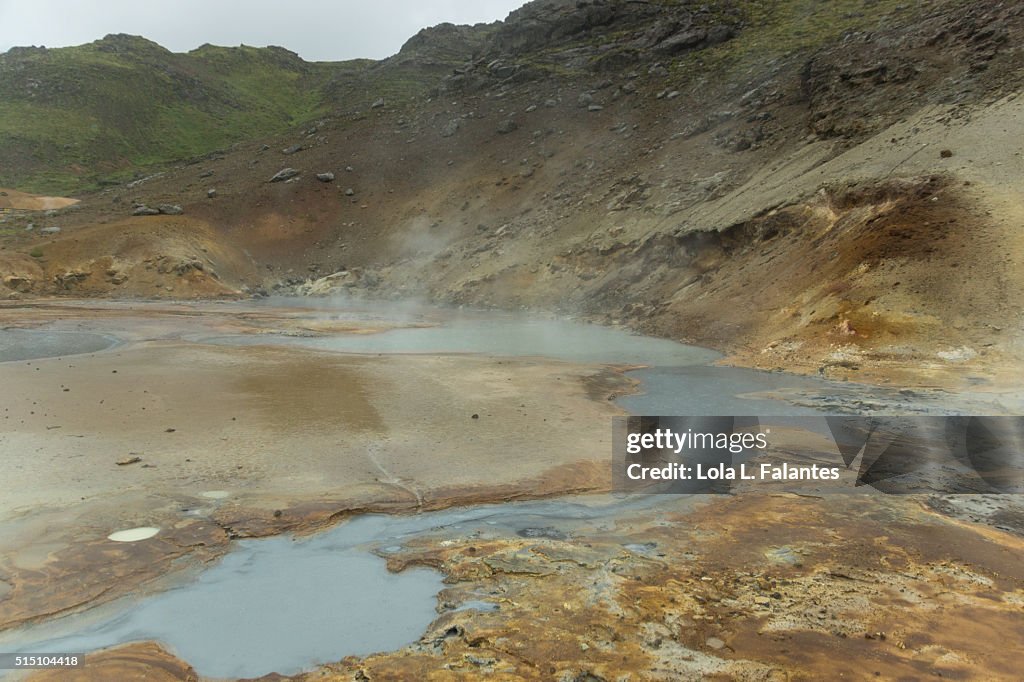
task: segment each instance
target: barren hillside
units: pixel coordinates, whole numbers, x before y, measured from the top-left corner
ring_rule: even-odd
[[[52,214],[28,213],[6,217],[0,261],[7,296],[198,297],[285,293],[407,298],[576,314],[725,350],[736,363],[857,378],[909,378],[925,382],[1018,380],[1004,372],[1021,354],[1021,279],[1024,164],[1021,157],[1024,8],[1007,2],[743,2],[536,1],[494,26],[430,28],[412,39],[397,56],[318,86],[324,113],[282,135],[258,137],[190,160],[142,169],[134,180],[81,195],[82,203]]]

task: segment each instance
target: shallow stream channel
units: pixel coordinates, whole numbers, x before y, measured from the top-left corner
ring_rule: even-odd
[[[365,515],[308,537],[283,536],[238,542],[221,561],[197,574],[168,579],[162,592],[115,601],[83,612],[0,633],[0,651],[30,653],[88,652],[122,643],[156,640],[207,677],[254,677],[270,673],[293,674],[348,656],[395,649],[417,641],[437,614],[437,594],[442,589],[441,575],[430,569],[410,569],[394,575],[386,570],[384,557],[415,536],[565,533],[596,527],[614,527],[616,520],[659,504],[655,496],[615,496],[599,495],[459,508],[410,516]],[[185,335],[187,341],[221,345],[283,345],[356,354],[481,354],[493,356],[540,357],[582,363],[646,367],[629,373],[641,382],[637,393],[617,400],[630,413],[654,415],[796,415],[859,411],[956,413],[945,398],[805,377],[716,366],[717,352],[609,328],[561,320],[537,319],[496,313],[426,312],[312,308],[310,302],[274,302],[268,305],[305,308],[306,314],[327,321],[385,321],[396,327],[376,334],[289,334]],[[0,361],[23,361],[34,358],[101,351],[118,342],[107,333],[35,331],[0,329]],[[496,610],[500,605],[482,600],[467,607]]]

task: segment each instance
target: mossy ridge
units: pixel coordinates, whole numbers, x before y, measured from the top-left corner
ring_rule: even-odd
[[[322,87],[341,65],[308,63],[280,48],[202,48],[186,54],[174,54],[147,40],[128,36],[113,36],[87,45],[55,49],[16,49],[0,56],[0,144],[7,161],[0,170],[0,183],[39,193],[69,193],[94,188],[101,175],[80,170],[149,166],[200,155],[242,140],[278,132],[328,112],[332,106],[323,96]]]

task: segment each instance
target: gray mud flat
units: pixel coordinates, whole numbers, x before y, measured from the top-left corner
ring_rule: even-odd
[[[640,393],[619,398],[616,403],[633,414],[710,416],[719,415],[914,414],[1006,413],[1006,409],[993,398],[924,391],[905,392],[890,388],[778,372],[714,365],[723,355],[708,349],[617,329],[567,320],[546,319],[489,311],[462,311],[424,307],[415,315],[405,309],[376,308],[371,311],[332,310],[327,306],[317,308],[301,299],[275,299],[276,303],[318,319],[339,320],[361,319],[427,323],[433,326],[403,327],[366,335],[336,334],[297,336],[273,334],[194,337],[195,341],[220,345],[278,345],[344,353],[385,355],[394,354],[476,354],[497,357],[541,357],[576,363],[645,366],[628,374],[641,381]]]
[[[106,335],[86,332],[70,332],[42,331],[23,329],[0,329],[0,362],[21,361],[44,358],[65,356],[95,352],[107,349],[115,345],[118,341]]]
[[[540,319],[497,313],[465,312],[430,310],[438,326],[400,328],[369,335],[338,335],[297,337],[271,334],[256,336],[225,336],[202,339],[207,342],[228,345],[272,344],[297,346],[336,352],[373,354],[477,354],[514,357],[544,357],[571,362],[625,365],[645,364],[680,366],[710,363],[722,356],[717,352],[664,339],[642,336],[618,329],[564,320]],[[348,319],[319,313],[327,319]],[[397,316],[395,320],[409,320]]]

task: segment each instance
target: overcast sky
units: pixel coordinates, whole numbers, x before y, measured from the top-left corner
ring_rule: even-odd
[[[404,42],[422,28],[445,22],[461,24],[487,22],[505,18],[509,12],[524,4],[525,0],[89,0],[0,0],[0,53],[14,46],[37,45],[57,47],[87,43],[111,33],[126,33],[144,36],[176,52],[188,51],[205,43],[232,46],[243,44],[252,46],[279,45],[294,51],[309,61],[336,60],[363,57],[379,59],[396,53]]]

